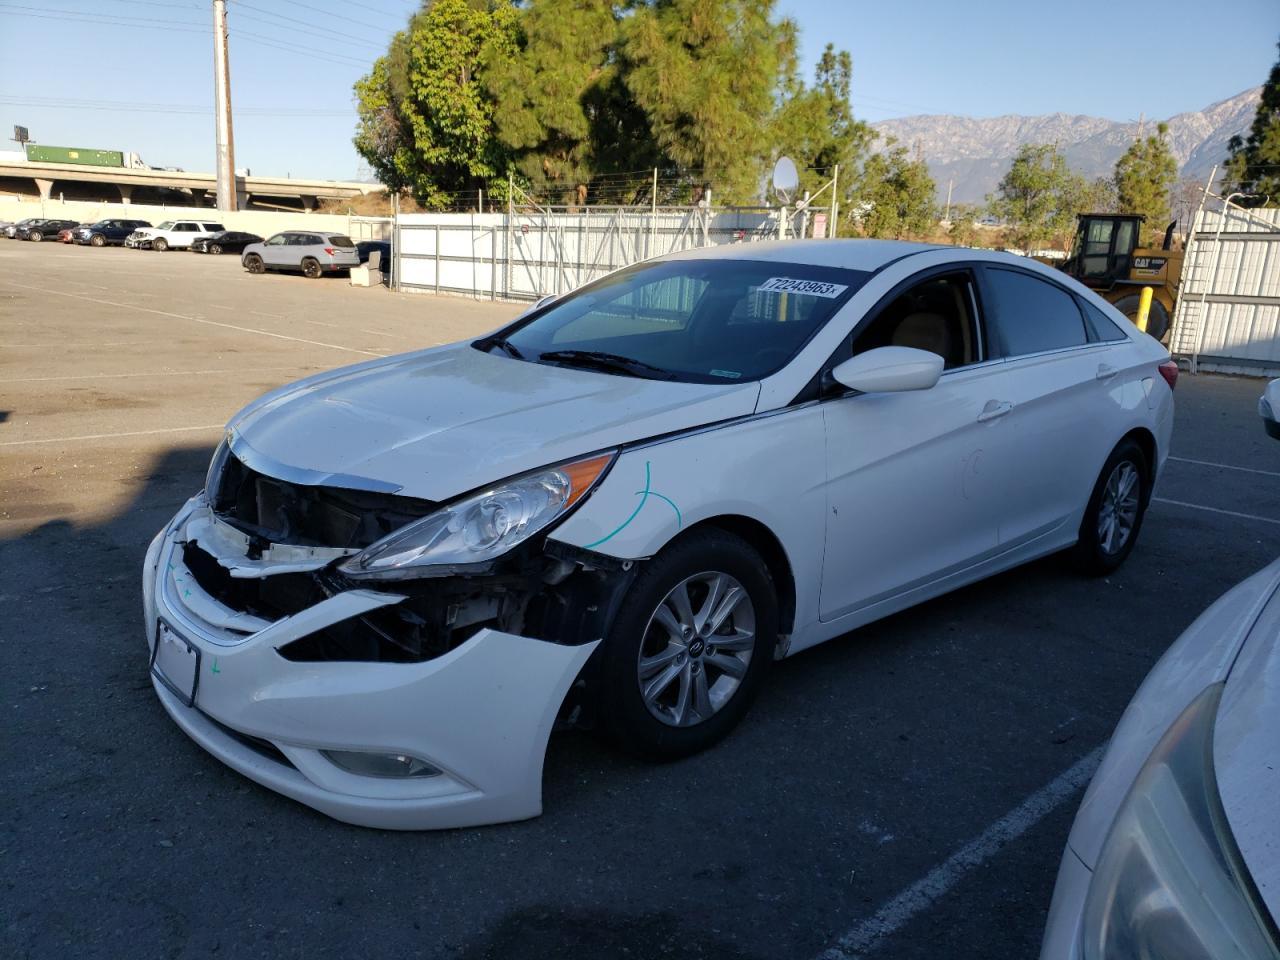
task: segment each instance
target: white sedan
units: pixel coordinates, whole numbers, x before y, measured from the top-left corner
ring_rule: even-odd
[[[1280,563],[1279,559],[1220,598],[1191,625],[1153,668],[1123,715],[1077,815],[1061,863],[1042,949],[1042,960],[1124,960],[1149,957],[1164,960],[1280,960],[1280,656]],[[1258,406],[1268,434],[1279,439],[1280,382],[1270,383]]]
[[[557,720],[595,724],[625,749],[660,758],[691,754],[722,738],[743,716],[775,660],[1017,564],[1068,548],[1088,573],[1113,571],[1132,550],[1170,439],[1176,369],[1163,348],[1086,288],[1035,262],[1002,254],[890,242],[796,241],[693,251],[629,267],[534,309],[482,339],[374,361],[319,375],[268,394],[231,419],[205,484],[156,538],[145,560],[144,597],[153,686],[170,716],[198,743],[249,778],[347,822],[393,828],[449,827],[531,817],[541,812],[541,772],[547,739]]]

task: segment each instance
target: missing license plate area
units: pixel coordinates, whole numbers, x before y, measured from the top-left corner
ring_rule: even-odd
[[[188,706],[194,705],[199,673],[200,652],[163,621],[158,621],[157,638],[151,666],[152,674]]]

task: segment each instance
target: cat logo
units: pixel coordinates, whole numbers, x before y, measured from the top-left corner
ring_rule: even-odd
[[[1155,273],[1163,269],[1167,261],[1165,258],[1143,257],[1136,257],[1134,260],[1134,269],[1138,271],[1148,271]]]

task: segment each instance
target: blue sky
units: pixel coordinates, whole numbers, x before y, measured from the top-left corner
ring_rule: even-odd
[[[921,113],[954,113],[977,116],[1059,112],[1092,114],[1119,120],[1162,117],[1206,106],[1262,82],[1276,59],[1280,25],[1280,0],[1088,0],[1051,4],[1029,0],[778,0],[778,11],[798,21],[806,73],[827,41],[851,51],[854,61],[853,105],[857,116],[870,120]],[[21,122],[42,143],[137,151],[148,163],[197,170],[213,168],[211,13],[209,0],[0,0],[0,132]],[[350,144],[354,121],[350,89],[416,5],[416,0],[232,0],[229,6],[237,165],[264,174],[349,178],[361,174],[361,164]]]

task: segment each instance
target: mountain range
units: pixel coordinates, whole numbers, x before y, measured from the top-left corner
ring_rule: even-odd
[[[939,200],[944,202],[951,181],[953,203],[978,203],[994,190],[1021,145],[1029,143],[1057,143],[1073,169],[1091,179],[1111,176],[1115,162],[1139,134],[1140,122],[1122,122],[1097,117],[1057,113],[1037,116],[1008,115],[991,118],[975,118],[950,115],[920,115],[881,121],[871,125],[881,134],[880,145],[889,135],[922,154],[938,187]],[[1229,137],[1249,130],[1262,90],[1258,86],[1198,111],[1179,114],[1168,119],[1170,144],[1182,177],[1204,179],[1215,164],[1224,162]],[[1144,125],[1151,131],[1157,121],[1147,118]]]

